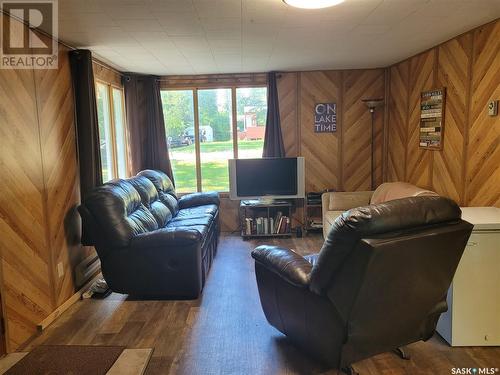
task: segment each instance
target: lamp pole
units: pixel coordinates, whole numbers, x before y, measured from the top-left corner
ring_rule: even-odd
[[[380,98],[375,99],[364,99],[362,100],[368,108],[370,113],[371,119],[371,159],[370,157],[371,163],[371,190],[375,189],[374,166],[374,151],[375,131],[374,127],[375,123],[375,111],[377,107],[383,104],[384,100]]]

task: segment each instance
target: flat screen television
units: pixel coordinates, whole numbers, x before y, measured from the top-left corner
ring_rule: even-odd
[[[304,180],[304,157],[296,157],[294,158],[270,158],[248,159],[230,159],[228,164],[229,168],[230,184],[230,198],[235,200],[240,199],[279,199],[304,198],[305,193]]]

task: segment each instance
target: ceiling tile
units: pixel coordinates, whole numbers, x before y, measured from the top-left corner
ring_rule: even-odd
[[[205,31],[225,31],[230,32],[237,31],[241,30],[241,18],[230,18],[215,17],[211,18],[200,18],[200,21]]]
[[[278,0],[59,0],[59,38],[76,47],[89,48],[107,62],[122,69],[160,74],[183,74],[248,71],[332,69],[387,66],[470,29],[500,17],[500,0],[348,0],[337,6],[320,10],[302,10],[290,7]]]
[[[194,7],[200,17],[240,17],[241,13],[241,7],[239,1],[231,0],[194,0]]]
[[[155,19],[155,14],[147,6],[141,5],[126,5],[118,6],[110,4],[106,2],[102,2],[101,8],[107,13],[107,15],[112,19],[128,20],[133,19]]]
[[[201,35],[205,32],[199,19],[195,13],[188,12],[182,13],[160,12],[156,14],[159,23],[167,33],[170,36],[184,36]]]
[[[164,44],[165,42],[170,41],[168,36],[166,32],[162,31],[144,31],[142,32],[135,32],[132,34],[134,39],[139,42],[142,43],[160,44]]]
[[[120,27],[125,31],[134,32],[159,32],[164,31],[162,27],[156,20],[146,19],[120,19],[113,21]]]
[[[194,9],[192,1],[186,0],[148,0],[147,3],[150,9],[154,12],[194,12]]]
[[[175,44],[181,51],[198,52],[202,52],[206,50],[210,50],[210,46],[205,38],[191,37],[172,37],[171,39]]]
[[[353,33],[363,35],[378,34],[382,34],[387,33],[391,30],[391,26],[382,24],[373,24],[375,25],[367,24],[363,24],[365,25],[360,25],[356,27],[353,29]]]

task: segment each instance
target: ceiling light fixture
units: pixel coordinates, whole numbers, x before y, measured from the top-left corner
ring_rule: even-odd
[[[283,0],[284,3],[291,6],[299,8],[308,9],[318,9],[330,7],[337,5],[345,1],[346,0]]]

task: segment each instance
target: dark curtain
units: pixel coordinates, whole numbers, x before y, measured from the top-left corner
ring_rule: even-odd
[[[74,91],[77,134],[77,142],[80,173],[80,186],[82,198],[96,186],[102,185],[102,173],[99,132],[94,81],[91,52],[88,50],[74,50],[69,52],[70,65]]]
[[[129,144],[131,160],[131,167],[134,174],[145,169],[156,169],[164,172],[173,180],[173,176],[168,151],[158,77],[132,74],[124,76],[123,80],[125,95],[125,103],[129,133]]]
[[[102,171],[100,149],[99,129],[97,111],[91,51],[87,50],[74,50],[69,52],[69,56],[74,93],[75,107],[75,117],[77,133],[77,151],[80,173],[80,191],[82,202],[86,195],[96,187],[102,185]],[[81,240],[82,244],[87,245],[92,244],[88,231],[85,227],[82,227]]]
[[[264,143],[263,150],[263,157],[285,157],[285,151],[281,129],[277,84],[276,72],[269,72],[268,77],[267,104],[268,105]]]

